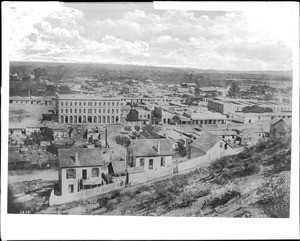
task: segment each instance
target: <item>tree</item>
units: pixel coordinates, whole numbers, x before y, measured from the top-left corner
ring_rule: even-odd
[[[176,150],[179,154],[182,158],[183,157],[187,155],[187,150],[183,143],[180,141],[177,142],[177,146]]]
[[[200,95],[200,89],[201,88],[197,87],[196,86],[195,91],[194,93],[195,97],[199,97]]]
[[[129,138],[125,136],[117,136],[115,140],[116,140],[116,143],[125,147],[128,147],[130,144],[131,143]]]
[[[130,126],[126,126],[125,125],[124,130],[129,131],[133,130],[132,129]]]
[[[141,128],[139,127],[141,126],[135,125],[134,128],[137,132],[139,132]]]
[[[229,96],[237,96],[239,94],[240,90],[240,89],[236,82],[233,82],[231,85],[230,89],[229,90],[229,94],[228,92]]]
[[[131,109],[128,113],[126,117],[126,121],[133,122],[137,121],[139,120],[138,115],[139,117],[138,112],[138,111],[134,109]]]
[[[176,116],[173,116],[172,120],[173,120],[175,124],[179,124],[180,123],[180,119],[178,115],[174,115]]]

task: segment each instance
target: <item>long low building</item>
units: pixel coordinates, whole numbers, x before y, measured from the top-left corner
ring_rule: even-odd
[[[253,123],[265,122],[269,122],[275,118],[292,118],[292,112],[285,112],[265,113],[250,113],[236,112],[234,113],[228,113],[229,118],[232,122],[233,121],[246,124]]]
[[[10,97],[9,98],[9,104],[14,104],[31,105],[43,105],[54,106],[55,104],[55,97],[51,97],[35,96],[28,97],[22,96],[12,96]]]

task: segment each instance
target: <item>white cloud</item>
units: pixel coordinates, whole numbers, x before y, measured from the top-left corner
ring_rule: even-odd
[[[242,70],[283,69],[291,69],[292,53],[291,49],[293,28],[293,19],[290,13],[282,11],[280,15],[276,12],[266,10],[253,12],[231,12],[211,18],[205,15],[197,17],[193,12],[173,11],[167,11],[157,14],[149,13],[139,10],[124,13],[123,18],[113,20],[108,18],[103,20],[97,19],[90,20],[86,18],[84,12],[74,8],[66,7],[60,3],[13,3],[13,8],[11,13],[12,23],[10,54],[12,60],[51,60],[74,61],[87,61],[141,64],[186,67]]]

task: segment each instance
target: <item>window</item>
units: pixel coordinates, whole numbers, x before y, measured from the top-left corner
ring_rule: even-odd
[[[77,106],[77,102],[75,102],[75,106]]]
[[[66,106],[68,106],[68,102],[66,102]]]
[[[99,177],[99,168],[92,168],[92,177]]]
[[[103,109],[103,114],[105,114],[105,109]]]
[[[92,113],[92,109],[88,109],[88,114],[91,114]]]
[[[74,178],[75,180],[76,176],[76,169],[67,169],[66,172],[66,178],[69,179]]]
[[[227,150],[227,144],[225,144],[224,149]]]
[[[109,101],[107,105],[110,106],[110,102]]]
[[[116,109],[116,113],[120,112],[118,111],[120,110]]]
[[[119,102],[117,102],[117,106],[119,106]]]
[[[86,106],[86,102],[84,102],[84,106]]]
[[[161,166],[165,166],[165,160],[162,156],[161,161]]]
[[[108,115],[110,112],[109,108],[107,111]]]
[[[114,109],[112,109],[112,114],[114,114]]]
[[[101,107],[101,102],[99,102],[99,106]]]
[[[105,106],[106,102],[103,102],[103,106]]]
[[[79,102],[79,106],[81,106],[81,102]]]
[[[74,112],[77,113],[77,109],[75,109]]]
[[[94,102],[94,106],[97,106],[97,102]]]
[[[153,159],[149,159],[149,170],[153,170]]]
[[[83,113],[86,113],[86,109],[83,109]]]
[[[64,102],[61,102],[61,106],[65,105],[64,104]]]
[[[72,102],[70,102],[70,106],[72,106]]]
[[[72,113],[72,109],[70,109],[70,113]]]
[[[61,109],[61,113],[63,113],[63,109]]]
[[[81,114],[81,109],[79,109],[79,113]]]
[[[96,109],[94,109],[94,113],[97,113],[96,111],[98,110]]]
[[[116,105],[114,104],[116,103],[112,102],[112,106]]]
[[[101,113],[101,109],[99,109],[99,113]]]
[[[68,109],[66,109],[66,113],[68,113]]]
[[[69,194],[70,193],[74,193],[74,185],[72,184],[71,183],[68,187]]]
[[[140,161],[140,166],[143,167],[144,167],[144,158],[141,158]]]
[[[221,141],[220,143],[220,148],[224,147],[223,146],[223,143]]]

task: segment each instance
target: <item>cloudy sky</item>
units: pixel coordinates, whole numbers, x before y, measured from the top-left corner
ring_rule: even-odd
[[[12,3],[10,18],[10,60],[39,61],[80,62],[90,62],[182,67],[188,67],[205,69],[234,70],[290,70],[292,66],[292,50],[294,26],[291,12],[276,8],[274,11],[270,8],[266,10],[244,11],[189,11],[167,10],[154,10],[152,3],[62,3],[56,2],[40,3],[36,2],[18,3]]]

